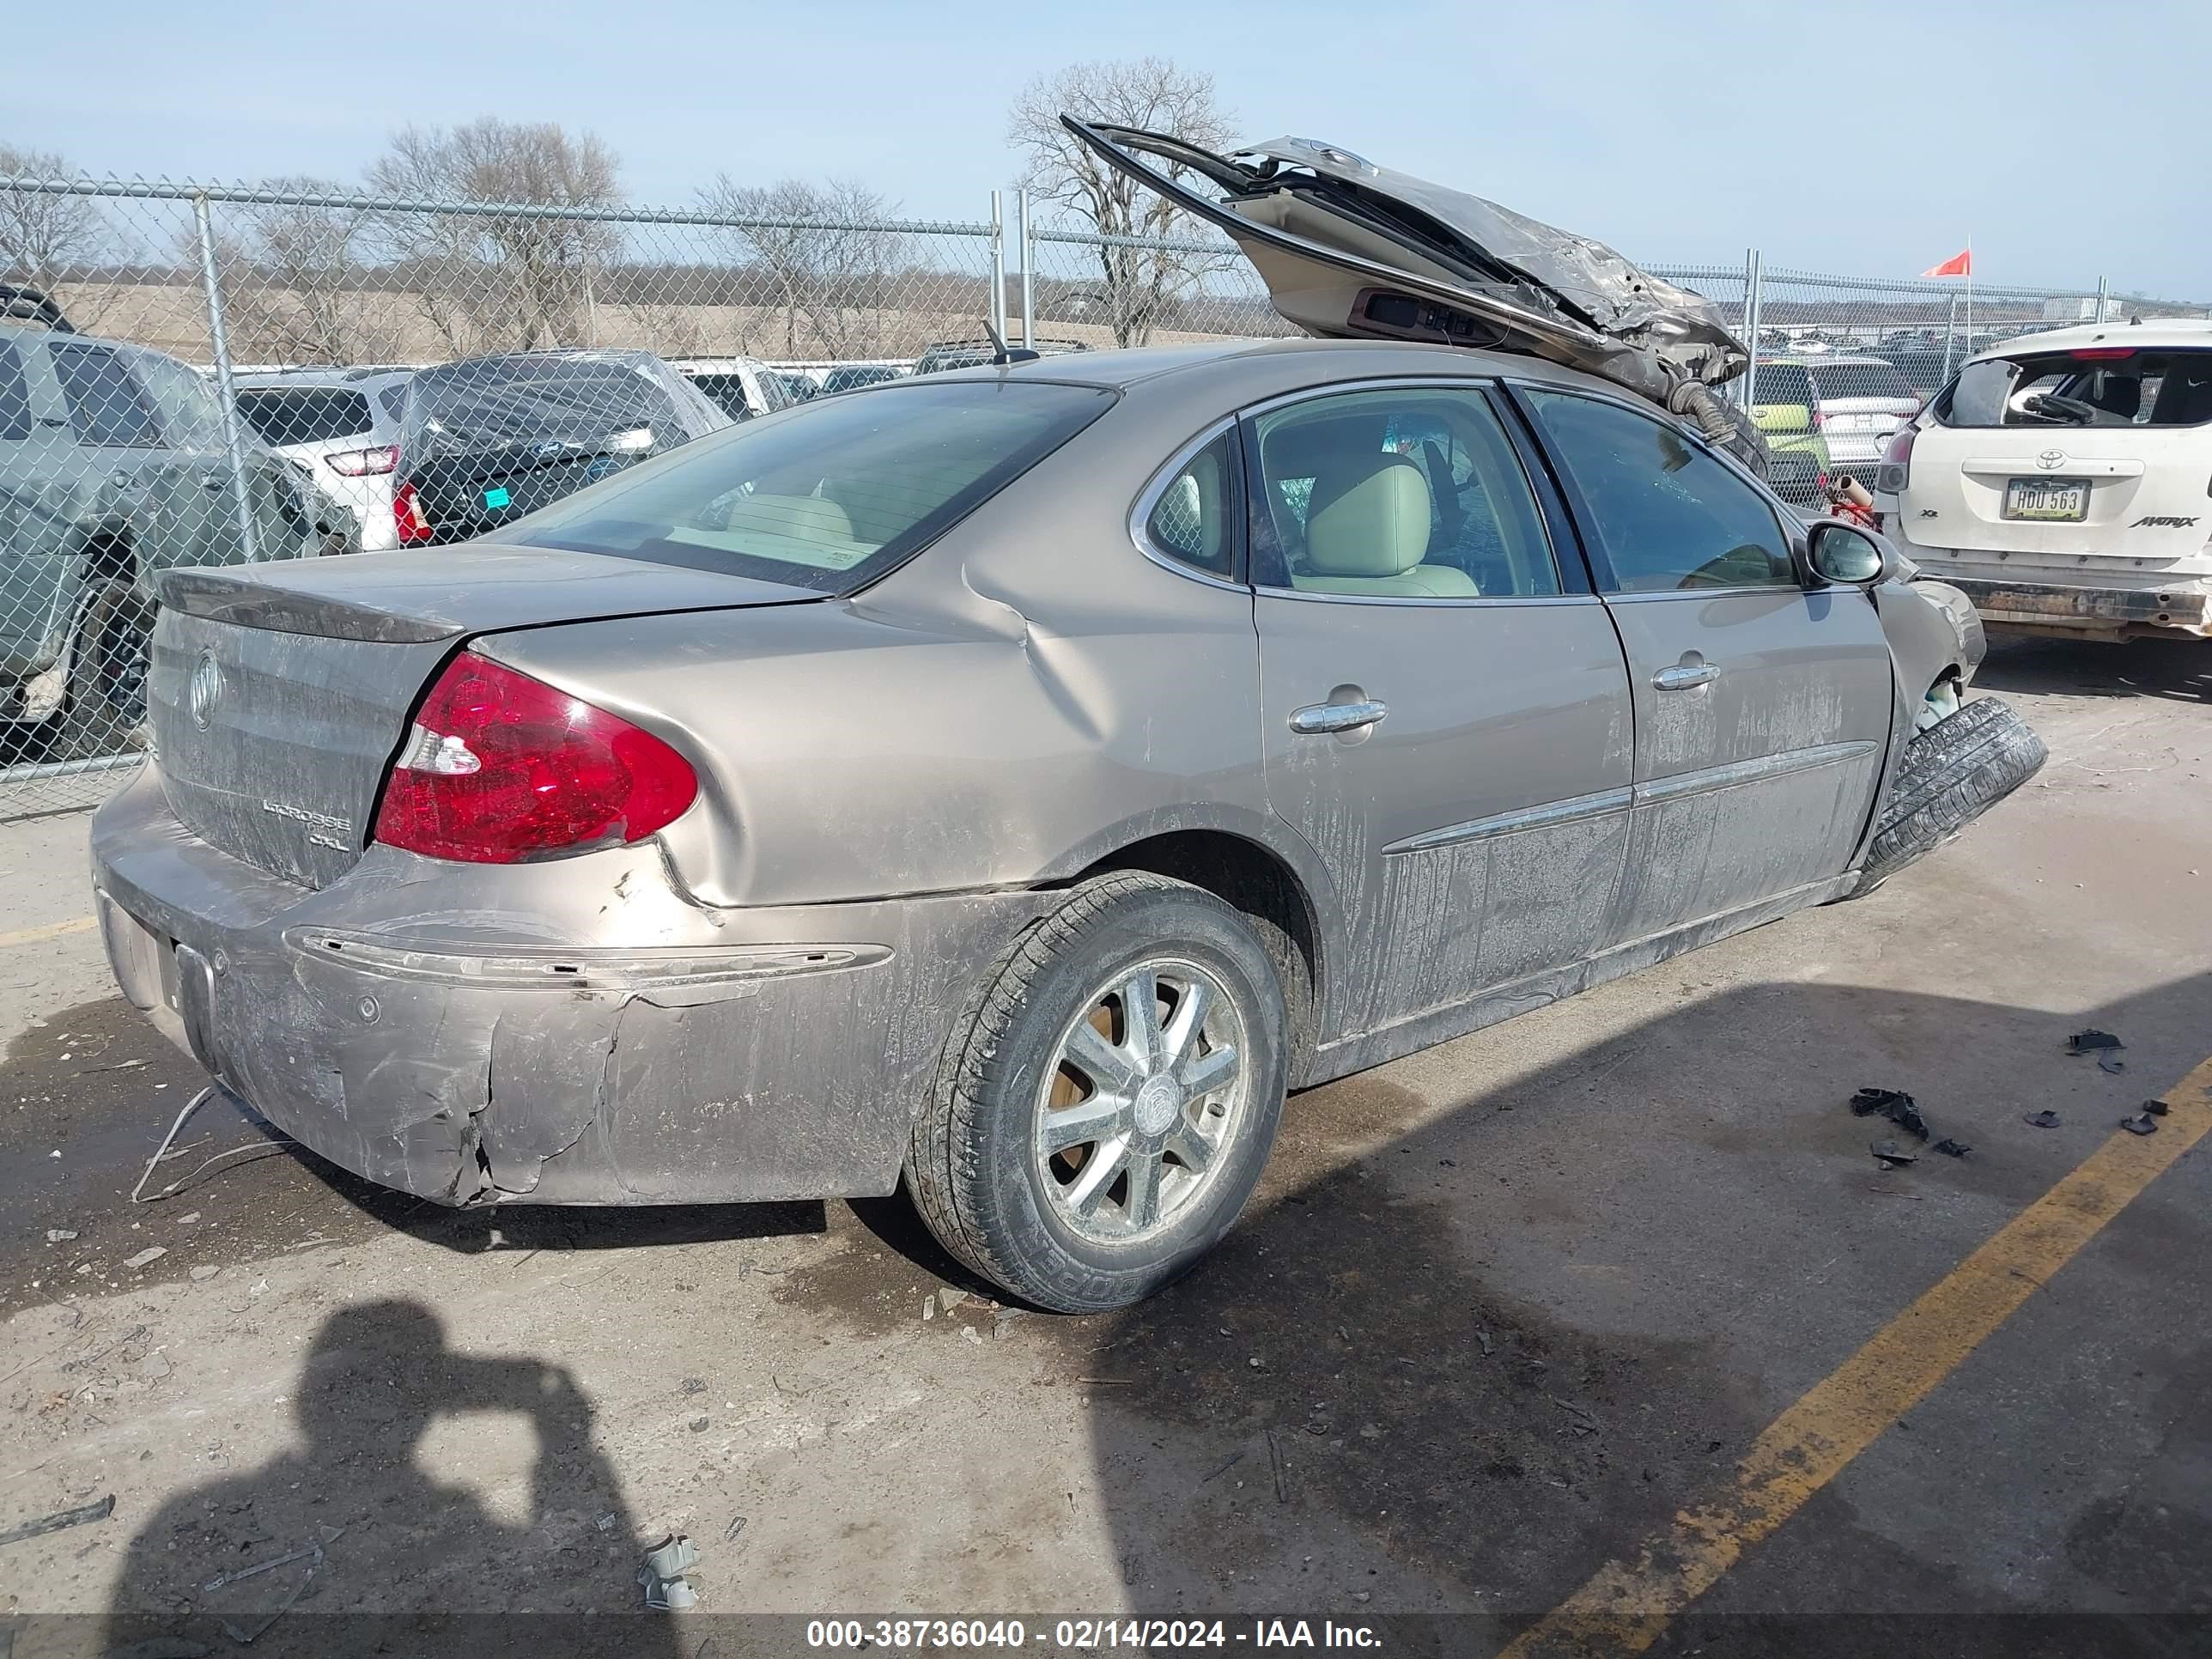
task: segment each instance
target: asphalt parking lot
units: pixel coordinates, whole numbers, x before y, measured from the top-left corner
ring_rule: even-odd
[[[1295,1098],[1263,1193],[1226,1249],[1189,1281],[1125,1316],[1066,1321],[998,1308],[939,1256],[900,1200],[751,1209],[451,1213],[373,1190],[216,1111],[200,1115],[145,1206],[127,1201],[147,1155],[202,1078],[113,996],[86,915],[81,814],[0,827],[9,908],[1,918],[0,1528],[114,1494],[107,1518],[0,1547],[0,1604],[21,1658],[276,1618],[254,1650],[331,1650],[377,1613],[426,1616],[475,1634],[635,1607],[640,1551],[673,1531],[699,1541],[696,1612],[604,1626],[608,1652],[747,1651],[732,1613],[1218,1617],[1389,1626],[1401,1650],[1515,1651],[1953,1651],[2049,1632],[2069,1652],[2200,1653],[2212,1636],[2212,1146],[2187,1150],[2212,1118],[2212,650],[2002,642],[1982,675],[2045,734],[2053,757],[2036,783],[1871,899],[1805,914],[1475,1036]],[[1863,1085],[1905,1090],[1967,1154],[1883,1171],[1846,1101]],[[2114,1071],[2064,1048],[2087,1026],[2118,1035]],[[299,1561],[210,1590],[207,1563],[246,1566],[298,1550]],[[2115,1127],[2148,1097],[2172,1109],[2149,1138]]]

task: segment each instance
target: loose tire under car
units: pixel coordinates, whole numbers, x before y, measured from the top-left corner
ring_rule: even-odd
[[[1972,700],[1909,740],[1871,842],[1860,882],[1849,896],[1863,896],[1893,874],[1952,838],[1985,811],[2027,782],[2045,764],[2048,751],[2042,739],[2002,700],[1984,696]]]
[[[1119,872],[1081,884],[1018,940],[987,976],[955,1029],[933,1098],[913,1131],[907,1178],[921,1215],[939,1240],[968,1267],[1034,1304],[1064,1312],[1098,1312],[1136,1302],[1188,1271],[1229,1231],[1254,1188],[1273,1142],[1287,1081],[1285,1000],[1267,952],[1242,913],[1201,889],[1155,874]]]

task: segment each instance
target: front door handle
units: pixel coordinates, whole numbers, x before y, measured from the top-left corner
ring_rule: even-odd
[[[1660,670],[1652,678],[1653,686],[1662,690],[1674,690],[1688,689],[1708,684],[1717,678],[1721,672],[1719,665],[1701,659],[1686,660]]]
[[[1340,733],[1370,727],[1381,721],[1388,714],[1387,705],[1379,700],[1364,700],[1318,704],[1299,708],[1290,716],[1289,726],[1293,732],[1301,734]]]

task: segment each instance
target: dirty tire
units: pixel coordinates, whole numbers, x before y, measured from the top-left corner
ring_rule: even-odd
[[[1188,1272],[1226,1235],[1251,1194],[1273,1146],[1287,1081],[1285,1003],[1270,957],[1243,914],[1202,888],[1148,872],[1122,872],[1096,878],[1069,890],[1057,908],[1024,932],[986,976],[952,1031],[932,1098],[913,1129],[906,1181],[924,1221],[945,1249],[976,1273],[1039,1308],[1069,1313],[1101,1312],[1135,1303]],[[1033,1153],[1036,1107],[1064,1029],[1081,1011],[1093,987],[1129,965],[1170,953],[1200,965],[1233,1001],[1243,1023],[1252,1086],[1231,1137],[1215,1155],[1226,1161],[1205,1188],[1155,1236],[1127,1244],[1106,1244],[1074,1232],[1046,1195]]]
[[[1853,896],[1864,896],[1892,875],[1953,837],[1981,813],[2030,780],[2048,758],[2044,741],[2003,701],[1984,696],[1964,703],[1957,711],[1909,740]]]
[[[69,683],[64,708],[56,714],[44,758],[58,761],[136,752],[146,748],[145,678],[154,608],[126,578],[109,577],[96,580],[82,607],[72,644]]]

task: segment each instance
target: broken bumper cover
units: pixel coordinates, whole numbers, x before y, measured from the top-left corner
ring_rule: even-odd
[[[1932,561],[1921,563],[1928,574],[1966,593],[1989,624],[2098,633],[2131,630],[2204,635],[2212,631],[2212,580],[2193,578],[2161,587],[2128,588],[2027,581],[1964,575]]]
[[[376,848],[344,878],[318,892],[280,879],[214,849],[174,819],[151,765],[95,815],[91,839],[98,918],[123,993],[237,1097],[319,1155],[373,1182],[437,1201],[641,1204],[875,1195],[894,1189],[915,1112],[927,1095],[963,991],[1037,908],[1033,896],[1016,892],[707,914],[679,898],[649,845],[534,866],[451,866]],[[574,946],[548,939],[544,920],[575,911],[581,894],[586,915],[641,905],[655,941]],[[507,894],[498,908],[441,902],[439,883],[483,881],[496,868]]]

